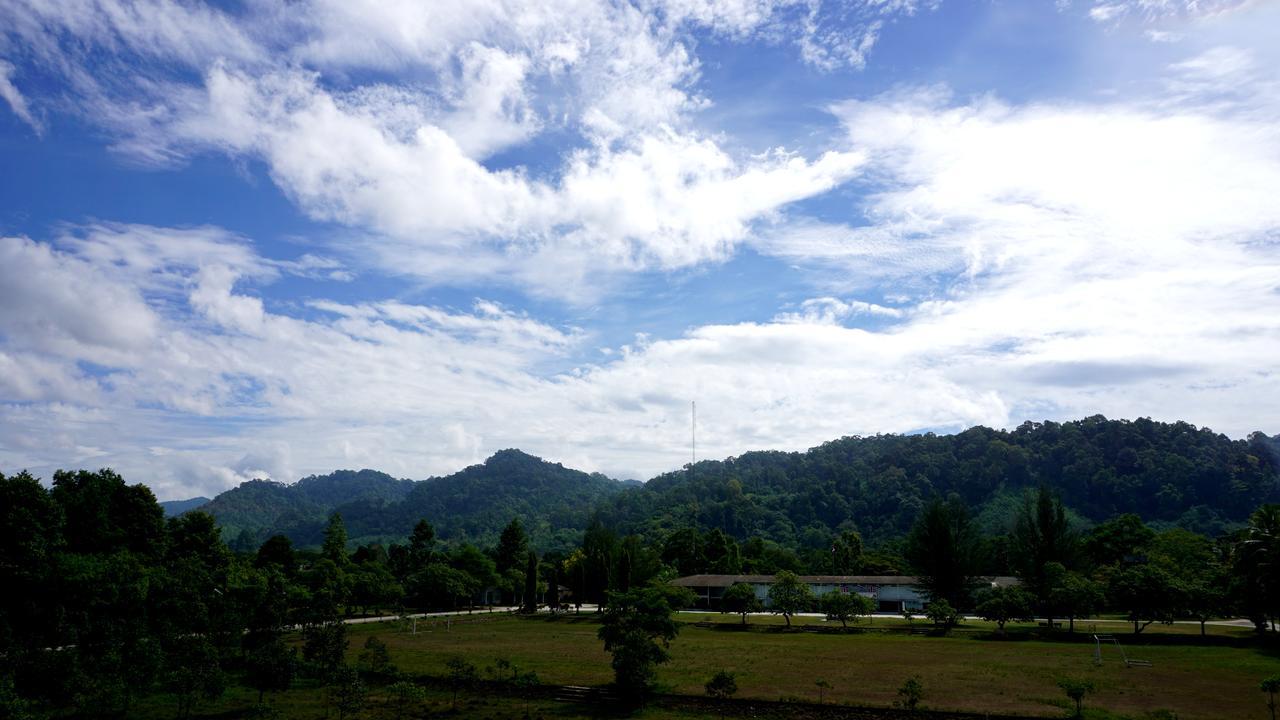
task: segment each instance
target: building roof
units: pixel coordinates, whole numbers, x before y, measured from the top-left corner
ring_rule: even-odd
[[[798,578],[802,583],[814,585],[887,585],[914,586],[918,582],[916,576],[816,575],[805,575]],[[727,587],[739,582],[753,584],[772,584],[775,580],[775,575],[730,575],[701,574],[677,578],[671,584],[684,587]],[[998,576],[983,579],[997,586],[1017,585],[1019,581],[1014,577]]]

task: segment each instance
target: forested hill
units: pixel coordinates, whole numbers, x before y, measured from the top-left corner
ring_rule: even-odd
[[[408,495],[414,484],[411,480],[399,480],[387,474],[371,470],[341,470],[325,475],[306,477],[291,485],[265,480],[252,480],[219,495],[198,509],[212,514],[223,528],[223,536],[235,543],[243,533],[243,543],[258,542],[273,533],[323,525],[334,508],[355,501],[380,502],[396,502]]]
[[[336,511],[342,515],[352,542],[396,541],[408,536],[417,520],[428,517],[441,538],[490,545],[513,516],[522,518],[534,542],[544,546],[569,546],[578,542],[592,510],[603,499],[622,490],[625,485],[599,474],[589,474],[544,461],[517,450],[502,450],[480,464],[451,475],[417,482],[400,480],[369,470],[347,471],[307,478],[291,486],[256,479],[222,494],[200,509],[212,513],[223,527],[225,535],[237,549],[255,549],[269,534],[284,533],[301,546],[319,545],[328,516]]]
[[[370,538],[400,539],[408,535],[417,521],[426,517],[442,539],[473,542],[484,547],[495,543],[503,527],[515,517],[520,517],[533,543],[540,547],[568,547],[578,544],[594,507],[606,498],[621,491],[625,485],[600,474],[590,474],[552,463],[516,450],[502,450],[485,461],[454,474],[417,483],[402,502],[386,505],[370,502],[356,502],[339,507],[351,539]]]
[[[170,517],[180,515],[190,510],[203,506],[210,502],[209,498],[201,496],[194,498],[161,502],[159,504],[163,511],[166,517]]]
[[[930,496],[957,494],[966,501],[987,533],[1002,534],[1027,488],[1049,484],[1077,517],[1096,522],[1130,511],[1149,521],[1216,535],[1245,518],[1262,503],[1279,501],[1277,440],[1258,433],[1239,441],[1189,424],[1088,418],[1071,422],[1026,423],[1010,432],[978,427],[953,435],[884,435],[840,438],[804,452],[754,452],[661,475],[642,485],[577,471],[510,449],[455,474],[414,483],[367,470],[307,478],[293,485],[254,480],[220,495],[202,509],[214,514],[237,549],[255,549],[270,533],[285,533],[301,546],[318,546],[328,514],[341,512],[353,543],[402,541],[419,519],[428,519],[442,540],[491,546],[506,523],[520,517],[536,547],[558,550],[576,545],[594,512],[613,530],[661,539],[671,530],[693,525],[720,529],[739,539],[755,536],[794,548],[826,548],[834,531],[855,528],[872,544],[903,537]]]
[[[1047,483],[1078,516],[1097,522],[1124,512],[1213,535],[1233,523],[1241,522],[1262,503],[1278,501],[1276,440],[1258,432],[1240,441],[1182,422],[1108,420],[1099,416],[1071,422],[1026,423],[1009,432],[976,427],[954,435],[882,435],[834,440],[803,453],[753,452],[723,461],[702,461],[692,468],[660,475],[636,490],[628,490],[605,505],[601,520],[619,531],[661,536],[667,530],[690,525],[721,529],[736,537],[760,536],[792,547],[825,546],[836,528],[854,526],[871,543],[903,536],[931,495],[959,494],[989,532],[1002,533],[1025,489]]]

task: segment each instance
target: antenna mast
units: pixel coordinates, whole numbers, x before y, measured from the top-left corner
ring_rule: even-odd
[[[691,434],[691,467],[696,461],[696,401],[692,401],[691,404],[692,417]]]

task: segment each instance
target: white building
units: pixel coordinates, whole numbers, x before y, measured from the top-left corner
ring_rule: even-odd
[[[901,612],[905,610],[921,611],[927,603],[917,585],[917,578],[909,576],[813,575],[809,576],[797,576],[799,580],[809,586],[814,595],[819,597],[829,592],[855,592],[872,599],[880,612]],[[745,583],[753,587],[757,597],[765,607],[769,606],[768,591],[776,577],[772,575],[718,575],[705,574],[684,577],[674,580],[671,584],[690,589],[698,598],[697,606],[706,609],[720,609],[720,599],[728,588],[737,583]],[[1011,577],[992,577],[981,580],[991,587],[1017,585],[1018,579]]]

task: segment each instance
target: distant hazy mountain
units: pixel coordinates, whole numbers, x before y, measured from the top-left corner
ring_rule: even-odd
[[[159,503],[164,511],[166,517],[176,516],[193,509],[197,508],[211,501],[209,498],[201,496],[184,500],[165,501]]]

